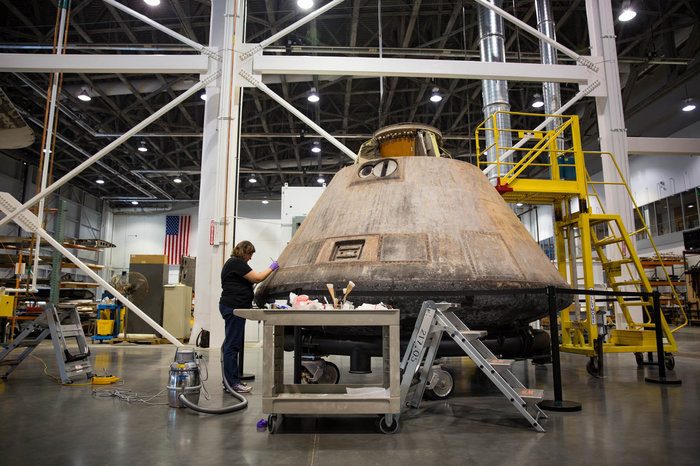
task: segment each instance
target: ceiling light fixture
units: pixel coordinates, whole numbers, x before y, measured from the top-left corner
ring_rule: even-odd
[[[618,16],[618,20],[622,22],[627,22],[635,18],[637,14],[636,12],[629,3],[625,3],[627,4],[623,4],[623,7]]]
[[[256,179],[255,175],[251,175],[249,179],[248,178],[249,183],[253,183],[251,184],[257,183],[257,179]]]
[[[269,201],[265,199],[266,200],[262,200],[262,204],[269,204]]]
[[[200,96],[201,100],[205,101],[207,100],[207,96],[206,91],[205,91],[200,94]]]
[[[319,143],[318,142],[314,142],[311,149],[311,152],[315,153],[319,153],[321,152],[321,148]]]
[[[684,104],[681,111],[688,112],[692,111],[696,109],[696,106],[692,98],[687,98],[684,100]]]
[[[139,147],[136,149],[140,152],[147,152],[148,150],[148,149],[144,140],[143,139],[140,143]]]
[[[312,87],[308,96],[307,99],[310,102],[315,103],[319,102],[320,98],[315,87]]]
[[[139,203],[138,201],[134,200],[132,200],[131,203],[133,205],[138,205]]]
[[[178,184],[182,182],[182,179],[178,176],[179,177],[175,177],[173,180],[174,183],[178,183]]]
[[[150,6],[157,6],[160,4],[160,0],[144,0],[144,4],[145,3]]]
[[[297,0],[297,4],[300,9],[306,10],[310,9],[314,4],[313,0]]]
[[[522,207],[523,205],[523,203],[521,202],[519,202],[517,203],[516,204],[517,207]]]
[[[318,179],[317,177],[317,182],[320,184],[322,184],[326,182],[325,178],[321,175],[319,175]]]
[[[91,96],[88,93],[86,88],[84,86],[81,90],[80,94],[78,94],[77,98],[81,100],[81,101],[88,102],[92,100]]]
[[[103,179],[100,178],[96,180],[96,183],[101,185],[106,183],[105,182]]]
[[[533,100],[531,104],[532,107],[538,109],[544,106],[545,104],[543,100],[541,95],[537,93],[533,95]]]
[[[438,87],[434,87],[432,91],[432,94],[430,98],[430,101],[435,103],[440,102],[443,98],[439,93],[439,89]]]

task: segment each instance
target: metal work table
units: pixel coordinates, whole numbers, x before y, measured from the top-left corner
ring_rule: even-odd
[[[262,408],[264,413],[269,414],[268,428],[271,433],[277,428],[277,415],[290,414],[330,415],[337,414],[383,414],[379,421],[382,431],[395,432],[399,423],[391,416],[400,412],[400,361],[399,310],[298,310],[236,309],[234,314],[245,319],[263,321],[263,378]],[[347,395],[346,388],[377,387],[379,384],[284,384],[284,328],[288,326],[381,326],[383,338],[383,378],[381,384],[389,393],[385,396],[372,397]]]

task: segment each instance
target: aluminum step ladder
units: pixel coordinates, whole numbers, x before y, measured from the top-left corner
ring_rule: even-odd
[[[546,414],[536,405],[543,397],[543,390],[526,388],[511,371],[514,360],[497,358],[480,340],[488,332],[471,330],[449,309],[456,306],[451,303],[435,303],[431,301],[424,301],[412,335],[401,363],[402,380],[401,385],[401,406],[419,408],[443,334],[444,332],[455,341],[474,362],[477,366],[496,386],[506,398],[538,432],[546,432],[539,422],[539,418],[547,418]]]
[[[0,353],[0,378],[5,379],[37,348],[39,344],[50,335],[52,340],[57,366],[59,370],[61,382],[65,384],[70,384],[76,379],[82,377],[89,379],[95,375],[89,360],[90,352],[82,327],[78,312],[75,307],[65,308],[57,308],[50,303],[35,320],[27,324],[23,331],[5,348]],[[68,346],[67,341],[70,337],[77,341],[77,350]]]

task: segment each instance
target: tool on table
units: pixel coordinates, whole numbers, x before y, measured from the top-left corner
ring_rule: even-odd
[[[350,281],[349,280],[347,287],[343,290],[344,292],[344,294],[341,305],[342,303],[343,305],[346,301],[348,296],[351,292],[355,285],[354,282]]]
[[[333,302],[334,309],[338,307],[338,302],[335,296],[334,287],[335,286],[331,283],[328,283],[327,286],[328,289]]]

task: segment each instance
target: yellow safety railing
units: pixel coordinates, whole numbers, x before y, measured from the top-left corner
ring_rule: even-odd
[[[475,128],[475,134],[477,157],[477,166],[482,169],[494,165],[500,184],[506,185],[514,182],[518,177],[522,177],[526,169],[533,167],[540,167],[549,168],[549,180],[561,180],[559,168],[570,167],[576,169],[578,178],[578,168],[582,164],[577,164],[581,146],[578,128],[578,117],[574,115],[560,115],[536,113],[498,111],[482,122]],[[505,114],[513,116],[531,117],[542,119],[553,117],[558,124],[554,128],[547,130],[520,130],[505,128],[499,128],[497,124],[498,116]],[[520,140],[517,144],[508,146],[498,145],[504,135],[509,135]],[[558,142],[566,139],[570,140],[571,147],[559,147]],[[574,161],[568,163],[562,158],[573,155]],[[492,160],[487,160],[486,155],[492,153]],[[528,147],[529,142],[535,143]],[[508,156],[503,158],[509,152]]]
[[[590,190],[589,197],[595,198],[602,213],[605,213],[605,209],[601,200],[596,186],[606,185],[623,186],[633,206],[636,215],[642,227],[628,234],[634,236],[640,233],[645,233],[655,253],[666,280],[669,284],[674,302],[678,307],[683,320],[683,322],[670,331],[674,332],[688,325],[688,318],[684,308],[664,264],[659,251],[654,241],[650,230],[628,185],[625,180],[621,170],[613,154],[609,152],[595,151],[585,151],[583,155],[593,155],[608,156],[615,168],[619,181],[613,182],[601,182],[593,181],[587,171],[586,174],[586,183]],[[625,264],[629,274],[631,274],[630,265]],[[618,245],[621,255],[623,252],[620,245]],[[651,319],[647,311],[647,316]]]

